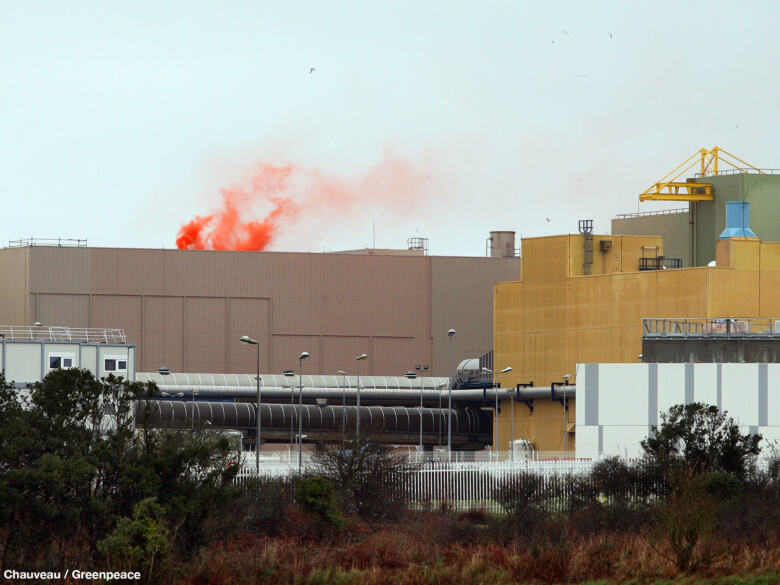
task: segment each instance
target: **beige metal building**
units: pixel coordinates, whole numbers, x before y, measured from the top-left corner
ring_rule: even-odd
[[[38,246],[0,249],[0,325],[29,325],[37,321],[49,326],[124,328],[128,343],[137,344],[137,371],[153,371],[164,365],[174,372],[252,373],[256,367],[256,349],[239,343],[239,337],[246,334],[261,341],[261,370],[270,374],[298,368],[298,355],[305,350],[312,355],[303,366],[310,373],[356,372],[355,356],[367,352],[369,359],[361,364],[361,374],[400,375],[417,365],[430,365],[429,374],[447,376],[449,360],[448,330],[453,327],[458,333],[453,339],[453,363],[488,352],[493,346],[493,283],[520,279],[520,258],[435,257],[412,253],[305,253],[168,250]]]

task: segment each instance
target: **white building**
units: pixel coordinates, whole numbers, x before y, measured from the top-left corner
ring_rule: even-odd
[[[135,345],[127,343],[124,329],[94,329],[38,326],[0,326],[0,369],[5,375],[6,380],[21,388],[41,380],[51,371],[58,368],[83,368],[89,370],[98,378],[113,374],[132,381],[136,380]]]
[[[634,457],[641,455],[640,441],[648,436],[652,426],[660,425],[660,415],[675,404],[699,402],[715,405],[734,419],[743,432],[758,433],[763,436],[762,447],[780,439],[780,363],[665,363],[621,364],[578,364],[577,369],[577,389],[576,412],[577,427],[576,454],[577,458],[594,458],[607,455]]]

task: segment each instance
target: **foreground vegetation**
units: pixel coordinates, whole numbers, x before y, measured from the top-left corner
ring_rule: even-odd
[[[644,460],[630,464],[614,458],[600,462],[589,475],[565,478],[565,495],[539,476],[519,474],[501,484],[493,495],[505,512],[491,516],[479,510],[458,514],[446,508],[410,511],[403,477],[414,469],[391,453],[361,441],[338,450],[319,448],[313,469],[303,477],[258,479],[235,485],[236,456],[224,436],[204,429],[135,429],[131,413],[134,400],[154,397],[156,388],[111,378],[97,382],[87,371],[63,370],[54,372],[28,394],[0,384],[0,547],[3,570],[63,570],[69,568],[104,570],[142,570],[145,582],[201,584],[258,583],[342,583],[346,584],[654,582],[760,584],[779,582],[780,552],[780,467],[776,460],[760,469],[755,466],[761,437],[740,434],[733,422],[714,408],[698,404],[673,407],[644,447]]]

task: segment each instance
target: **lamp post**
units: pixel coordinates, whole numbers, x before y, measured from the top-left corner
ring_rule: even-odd
[[[448,460],[451,461],[451,425],[452,403],[452,388],[453,384],[452,373],[453,369],[452,358],[452,339],[456,333],[455,329],[450,329],[447,334],[449,339],[449,370],[448,405],[448,412],[447,416],[448,424]]]
[[[282,373],[286,377],[288,390],[290,391],[291,399],[291,412],[294,412],[294,394],[291,389],[290,379],[295,373],[291,370],[287,370]],[[294,423],[292,415],[290,421],[290,457],[291,459],[291,454],[294,443]]]
[[[303,437],[302,430],[302,378],[303,372],[302,368],[303,360],[308,358],[310,354],[304,351],[299,355],[299,398],[298,421],[299,425],[298,440],[298,473],[301,474],[302,466],[302,441]]]
[[[493,386],[495,398],[495,438],[496,458],[498,462],[500,449],[499,448],[499,406],[498,389],[496,386],[495,380],[493,380]],[[486,367],[482,367],[482,372],[491,374],[491,379],[493,379],[494,372],[490,369]],[[507,367],[501,370],[501,374],[507,373],[512,371],[512,367]]]
[[[345,443],[346,417],[346,372],[342,370],[338,370],[338,374],[342,375],[343,379],[342,390],[342,450],[344,449]]]
[[[564,391],[563,400],[563,410],[564,408],[563,417],[563,428],[564,450],[564,457],[567,452],[567,432],[566,428],[567,422],[567,413],[566,396],[566,392]],[[568,383],[570,377],[569,373],[563,376],[564,382],[564,390]]]
[[[243,343],[257,346],[257,374],[256,379],[257,397],[256,432],[256,458],[256,468],[259,474],[259,462],[261,446],[261,407],[260,372],[260,346],[258,341],[244,335],[239,339]]]
[[[1,333],[0,334],[0,338],[2,338],[2,373],[3,377],[5,376],[6,366],[6,343],[5,334]]]
[[[198,389],[192,389],[191,393],[192,397],[192,410],[191,429],[194,430],[195,412],[195,405],[196,397],[199,393]]]
[[[419,435],[419,449],[421,456],[423,453],[423,379],[421,376],[420,395],[420,408]],[[406,373],[406,377],[410,380],[410,384],[411,386],[411,381],[417,377],[415,372],[410,370]]]
[[[368,358],[367,354],[363,353],[356,357],[357,365],[357,377],[356,400],[356,441],[359,441],[360,431],[360,362]]]

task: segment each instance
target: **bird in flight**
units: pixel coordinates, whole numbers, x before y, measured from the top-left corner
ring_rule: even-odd
[[[550,218],[546,218],[546,221],[549,223],[550,222]]]
[[[561,30],[561,34],[563,34],[567,36],[568,37],[569,37],[569,33],[565,30]]]
[[[316,68],[312,67],[311,67],[309,71],[309,74],[311,74],[316,71]]]
[[[608,33],[610,38],[613,38],[613,33],[609,32],[611,33]]]

